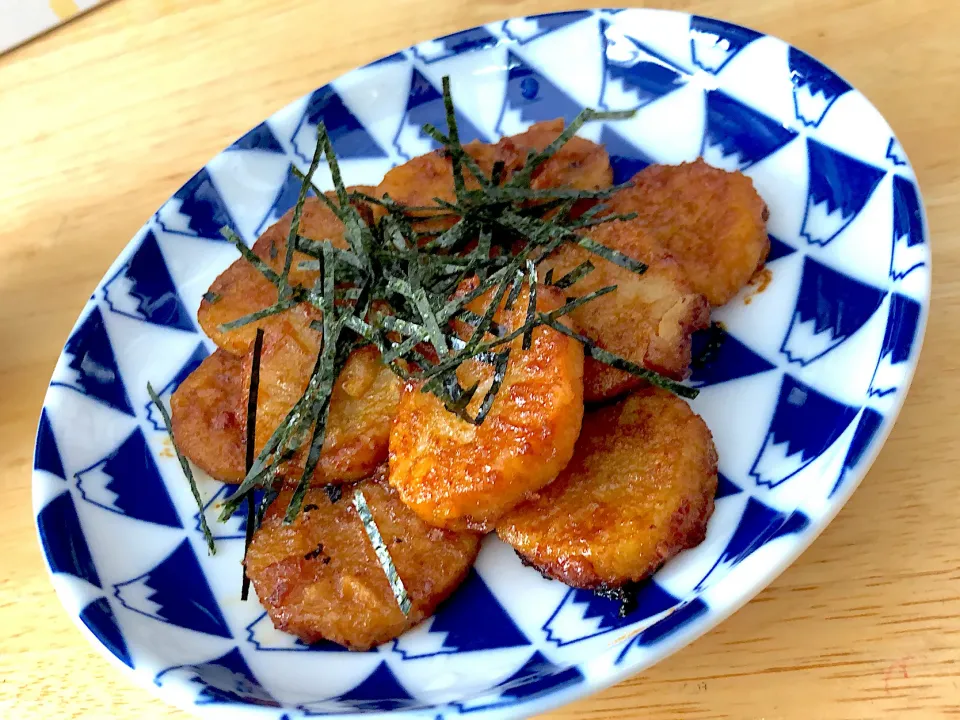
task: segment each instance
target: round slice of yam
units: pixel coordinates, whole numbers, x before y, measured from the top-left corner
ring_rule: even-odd
[[[577,308],[570,316],[577,329],[601,348],[641,366],[676,380],[685,379],[691,360],[692,333],[709,325],[709,305],[704,297],[693,290],[680,266],[656,241],[653,236],[635,221],[609,221],[590,230],[588,236],[597,243],[646,264],[646,270],[641,276],[573,243],[563,245],[540,265],[541,280],[552,270],[554,283],[587,261],[595,268],[565,290],[570,297],[580,297],[609,286],[617,288]],[[589,403],[614,398],[643,384],[641,378],[587,357],[584,370],[584,399]]]
[[[257,328],[279,323],[281,316],[303,344],[314,343],[319,347],[319,334],[309,329],[310,322],[321,317],[319,310],[305,303],[278,315],[272,315],[231,330],[223,330],[221,325],[276,304],[278,296],[277,287],[246,259],[240,257],[214,280],[198,311],[198,321],[205,333],[221,348],[238,355],[245,353],[253,344]],[[315,241],[330,240],[335,247],[346,248],[343,225],[329,207],[315,197],[309,197],[304,203],[299,229],[299,235]],[[252,248],[253,253],[275,272],[281,272],[285,262],[286,246],[293,213],[292,208],[257,239]],[[291,283],[311,288],[320,271],[300,268],[300,263],[316,259],[304,253],[294,252],[289,277]],[[371,194],[376,190],[366,185],[347,189]],[[369,216],[370,209],[361,204],[358,208]],[[326,196],[336,203],[336,194],[330,191]]]
[[[179,385],[170,400],[172,429],[175,442],[182,453],[212,477],[223,482],[239,483],[245,475],[245,450],[244,431],[247,391],[243,383],[243,359],[219,349],[210,355]]]
[[[311,482],[315,485],[356,481],[370,475],[387,457],[391,427],[400,398],[402,383],[389,367],[383,364],[378,349],[368,346],[352,352],[334,384],[320,458]],[[260,368],[255,447],[257,454],[264,448],[274,432],[306,390],[317,359],[318,349],[303,346],[295,335],[272,325],[265,333]],[[282,475],[294,482],[298,481],[307,460],[311,432],[307,435],[296,455],[283,466]],[[247,395],[252,364],[252,352],[244,360],[244,403]],[[242,429],[246,433],[246,415]]]
[[[580,589],[612,589],[647,578],[671,557],[702,542],[713,510],[717,483],[717,457],[710,430],[686,402],[662,390],[647,387],[619,403],[586,414],[573,459],[556,480],[502,518],[497,527],[498,536],[513,547],[522,559],[546,576]]]
[[[174,437],[183,454],[217,480],[238,484],[244,478],[248,396],[253,349],[241,358],[219,349],[210,356],[179,386],[170,399]],[[390,430],[400,397],[401,382],[393,372],[380,361],[380,352],[370,346],[352,352],[334,385],[323,446],[311,483],[317,486],[355,481],[368,476],[387,458]],[[266,328],[260,367],[255,449],[258,454],[305,390],[316,359],[316,350],[304,349],[294,334],[284,332],[285,321]],[[298,482],[308,455],[309,432],[301,450],[281,468],[281,474],[288,482]]]
[[[390,481],[410,508],[431,525],[456,529],[491,530],[498,518],[531,493],[553,480],[571,457],[583,414],[583,350],[579,342],[550,327],[535,328],[529,350],[522,350],[522,336],[513,340],[501,384],[484,420],[476,425],[449,411],[435,394],[424,392],[419,384],[409,383],[404,388],[390,437]],[[458,370],[458,379],[464,389],[480,383],[467,412],[473,418],[495,379],[492,366],[478,361],[465,361]],[[529,293],[524,288],[509,311],[503,307],[493,317],[505,333],[522,326],[526,316]],[[537,311],[549,312],[563,305],[562,293],[544,286],[537,293]],[[469,308],[481,315],[490,299],[481,298]]]
[[[284,491],[270,507],[250,546],[245,561],[247,573],[259,598],[278,629],[295,635],[308,644],[326,639],[353,650],[365,650],[391,640],[431,615],[439,603],[448,597],[466,577],[479,551],[480,536],[474,533],[448,531],[428,526],[403,504],[382,474],[345,488],[341,498],[334,503],[324,490],[308,490],[301,512],[290,526],[282,523],[292,493]],[[411,603],[410,612],[403,614],[353,501],[355,490],[362,492]]]
[[[723,171],[698,160],[680,165],[651,165],[632,178],[633,187],[620,191],[606,202],[612,213],[637,213],[636,222],[649,232],[674,258],[686,275],[694,291],[703,294],[714,307],[730,301],[764,264],[770,247],[766,226],[768,210],[750,178],[739,172]]]
[[[612,184],[613,176],[608,153],[605,147],[580,136],[573,136],[551,157],[536,168],[531,178],[531,189],[571,188],[582,190],[596,190],[606,188]],[[564,128],[563,118],[552,120],[536,123],[523,133],[501,139],[497,144],[498,158],[505,161],[507,179],[525,165],[529,152],[541,152],[560,135]]]

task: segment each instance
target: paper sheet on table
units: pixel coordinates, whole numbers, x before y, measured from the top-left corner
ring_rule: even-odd
[[[105,0],[0,0],[0,54],[20,45],[107,1]]]

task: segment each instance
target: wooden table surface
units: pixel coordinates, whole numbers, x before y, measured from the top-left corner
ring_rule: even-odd
[[[0,434],[0,717],[20,719],[134,717],[144,720],[186,718],[117,674],[80,635],[55,598],[38,550],[30,498],[32,442],[42,397],[60,348],[85,300],[114,257],[154,209],[215,153],[280,106],[358,65],[422,40],[495,19],[575,7],[576,0],[355,0],[340,2],[276,0],[118,0],[0,59]],[[867,95],[893,125],[915,166],[928,207],[935,262],[933,308],[917,377],[892,436],[855,496],[816,543],[766,591],[720,627],[644,674],[551,714],[551,718],[935,718],[960,716],[960,483],[951,464],[960,461],[960,139],[960,5],[952,0],[701,0],[663,0],[663,6],[729,19],[781,37],[829,63]]]

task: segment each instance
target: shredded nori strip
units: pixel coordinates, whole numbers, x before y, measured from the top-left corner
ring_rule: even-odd
[[[210,304],[214,304],[218,302],[222,299],[221,295],[217,293],[212,291],[208,291],[203,294],[202,298]]]
[[[290,292],[289,280],[288,278],[296,246],[296,239],[299,233],[300,221],[307,194],[312,185],[312,178],[318,166],[322,153],[322,143],[318,142],[315,148],[308,171],[300,188],[297,201],[294,207],[286,244],[283,270],[278,285],[278,293],[281,300],[286,299]],[[322,121],[318,129],[318,135],[322,136],[325,132]]]
[[[245,463],[245,471],[249,472],[255,458],[256,428],[260,370],[264,336],[263,328],[257,328],[254,341],[246,416]],[[247,498],[247,514],[245,532],[244,561],[254,534],[257,527],[257,511],[254,493],[248,493]],[[241,600],[245,602],[248,598],[250,581],[244,563],[242,577]]]
[[[176,443],[173,433],[171,418],[161,399],[157,394],[148,381],[147,390],[152,402],[157,406],[184,474],[189,484],[199,511],[198,515],[202,531],[206,541],[210,555],[216,555],[216,550],[213,537],[204,513],[204,504],[187,458],[183,455]]]
[[[397,603],[404,615],[408,615],[412,607],[412,603],[395,566],[385,542],[373,517],[365,497],[359,488],[354,493],[353,502],[364,528],[392,590]]]
[[[240,317],[234,320],[224,323],[219,326],[221,331],[227,332],[260,320],[270,316],[284,312],[296,306],[300,302],[299,298],[291,298],[281,301],[271,306]]]
[[[574,268],[569,272],[552,284],[556,287],[562,289],[568,288],[593,271],[595,267],[591,261],[587,260]],[[549,281],[545,284],[551,284]]]

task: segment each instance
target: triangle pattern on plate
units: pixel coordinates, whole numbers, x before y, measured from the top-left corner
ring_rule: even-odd
[[[413,52],[416,57],[428,64],[472,51],[485,49],[495,45],[499,42],[498,38],[483,26],[480,26],[454,33],[432,40],[420,43],[413,47]]]
[[[69,388],[131,416],[135,416],[121,376],[111,342],[106,330],[100,309],[96,305],[67,341],[61,359],[63,367],[58,367],[51,385]]]
[[[552,13],[511,19],[503,22],[502,31],[506,36],[522,45],[537,39],[576,22],[590,17],[593,13],[589,10]]]
[[[705,95],[706,101],[706,120],[700,153],[706,162],[716,167],[730,171],[742,171],[763,160],[797,137],[797,133],[727,94],[719,90],[708,90]]]
[[[644,621],[667,612],[682,602],[667,591],[654,580],[642,582],[636,592],[636,607],[625,616],[620,616],[621,602],[600,596],[590,590],[576,589],[568,590],[560,604],[543,626],[547,640],[561,647],[585,640]]]
[[[101,588],[101,582],[96,568],[70,492],[66,491],[58,495],[45,506],[39,513],[36,520],[41,541],[46,559],[52,573],[65,573],[84,580],[97,587]]]
[[[603,49],[604,71],[600,94],[600,107],[612,110],[622,110],[642,108],[680,88],[687,82],[688,76],[671,64],[652,53],[636,39],[619,31],[607,21],[600,21],[600,27]]]
[[[630,181],[636,174],[656,161],[651,157],[627,140],[607,124],[601,129],[600,144],[604,146],[609,154],[614,184],[619,184]]]
[[[743,513],[733,534],[720,556],[708,572],[698,584],[697,589],[702,588],[717,569],[721,567],[729,568],[738,564],[766,544],[781,537],[799,533],[805,530],[811,524],[809,519],[802,511],[782,512],[770,507],[755,497],[750,496],[747,500]]]
[[[110,511],[133,519],[174,528],[182,528],[178,515],[141,429],[138,427],[115,449],[92,465],[76,473],[77,487],[85,501]]]
[[[750,474],[760,486],[776,487],[795,475],[826,451],[843,433],[853,420],[859,409],[844,404],[785,374],[781,386],[776,406],[765,437],[750,470]]]
[[[285,152],[279,141],[270,128],[267,122],[263,122],[234,142],[227,150],[258,151],[281,154]]]
[[[426,124],[431,124],[445,135],[448,131],[442,93],[418,69],[412,68],[410,84],[403,118],[394,137],[393,144],[398,154],[406,160],[438,148],[439,144],[423,132],[422,127]],[[488,139],[468,118],[458,111],[455,114],[460,141],[465,144],[474,140],[487,141]]]
[[[34,469],[44,471],[62,479],[66,479],[62,461],[47,409],[42,408],[37,434],[34,456]]]
[[[189,541],[184,539],[172,553],[150,570],[140,576],[115,585],[115,597],[128,609],[167,624],[228,639],[232,636]]]
[[[228,209],[208,171],[204,167],[174,194],[172,198],[156,213],[156,221],[165,232],[225,242],[220,232],[223,227],[237,229]]]
[[[291,138],[291,142],[297,155],[305,164],[310,162],[317,144],[317,127],[323,121],[338,159],[359,159],[384,158],[388,155],[376,142],[367,130],[347,106],[341,97],[330,84],[314,91],[309,98],[304,113]]]
[[[885,173],[879,169],[808,137],[807,144],[809,185],[800,235],[811,245],[826,245],[836,238],[864,208]]]
[[[791,320],[780,349],[789,362],[804,366],[819,359],[845,342],[861,329],[879,309],[886,295],[885,291],[862,282],[818,262],[808,256],[804,258],[801,280]]]
[[[394,640],[393,647],[405,660],[449,654],[527,646],[530,642],[504,609],[475,569],[471,569],[466,579],[453,595],[438,608],[428,625],[429,642],[416,635],[406,635]],[[484,627],[482,634],[475,631],[477,627]]]
[[[224,655],[206,662],[191,665],[175,666],[162,671],[155,677],[155,683],[160,687],[166,680],[166,676],[174,675],[185,678],[194,686],[199,687],[199,693],[195,701],[196,705],[238,703],[280,708],[280,703],[265,689],[250,669],[239,649],[235,647]]]
[[[697,67],[716,75],[747,45],[763,35],[751,29],[710,18],[694,15],[690,21],[690,40],[692,60]]]
[[[766,262],[767,265],[773,262],[796,252],[795,248],[779,239],[773,235],[768,233],[770,244],[770,248]]]
[[[139,247],[117,273],[104,284],[103,291],[104,300],[111,311],[138,320],[192,333],[196,331],[194,324],[181,299],[166,264],[155,235],[149,230],[142,240]]]
[[[904,365],[910,359],[912,350],[920,326],[921,305],[917,302],[899,293],[893,292],[890,298],[890,304],[883,342],[875,370],[870,385],[868,395],[882,397],[896,391],[900,384],[906,380],[906,371]]]
[[[119,659],[132,669],[134,665],[128,647],[121,631],[114,613],[107,598],[101,597],[87,605],[79,614],[80,619],[83,623],[113,655]]]
[[[740,379],[772,370],[777,366],[765,359],[717,324],[713,324],[710,328],[695,332],[692,337],[692,356],[690,384],[695,387],[700,388]]]
[[[794,47],[788,49],[788,64],[790,72],[790,79],[793,85],[794,108],[797,120],[809,127],[817,127],[838,98],[851,90],[851,86],[833,71],[812,57]]]
[[[901,280],[915,270],[925,265],[927,252],[923,224],[923,213],[918,190],[914,182],[899,175],[894,175],[892,189],[893,197],[893,231],[890,270],[890,276],[895,280]]]
[[[421,705],[396,678],[386,661],[381,661],[374,671],[353,688],[330,700],[301,705],[300,709],[308,715],[321,715],[332,714],[336,712],[333,708],[340,708],[341,712],[358,712],[362,713],[385,712],[416,708]]]
[[[496,127],[496,133],[502,136],[517,134],[536,122],[563,118],[565,124],[569,123],[583,110],[582,106],[567,95],[546,75],[529,64],[512,50],[507,52],[508,71],[506,89]]]
[[[846,478],[847,474],[859,464],[863,458],[883,423],[884,418],[882,414],[870,407],[865,407],[862,411],[850,445],[845,456],[843,467],[830,494],[831,498],[841,486]]]

